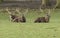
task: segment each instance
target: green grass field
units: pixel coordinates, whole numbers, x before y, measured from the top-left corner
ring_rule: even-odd
[[[9,21],[9,17],[7,13],[0,13],[0,38],[60,38],[60,10],[56,10],[53,12],[51,12],[51,16],[50,21],[49,23],[34,23],[35,17],[36,19],[39,15],[38,14],[42,15],[39,13],[35,13],[37,12],[32,13],[34,12],[32,11],[26,15],[27,21],[26,23],[14,23]]]

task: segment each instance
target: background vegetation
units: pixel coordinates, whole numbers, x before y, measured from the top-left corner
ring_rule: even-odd
[[[57,8],[60,8],[60,0],[58,0],[58,4]],[[2,1],[4,0],[0,0],[0,3],[4,2]]]

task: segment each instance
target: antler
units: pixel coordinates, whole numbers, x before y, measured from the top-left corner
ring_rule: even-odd
[[[11,13],[11,11],[10,13],[9,8],[6,8],[6,10],[10,15]]]
[[[24,9],[24,10],[20,8],[21,9],[17,8],[16,10],[18,13],[18,14],[22,15],[27,14],[28,10],[29,9]],[[21,12],[22,11],[24,12]]]

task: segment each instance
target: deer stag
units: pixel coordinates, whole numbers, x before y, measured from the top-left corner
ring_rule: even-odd
[[[40,17],[38,18],[33,22],[38,23],[48,23],[50,18],[50,15],[47,14],[45,17]]]
[[[14,14],[13,14],[7,9],[5,10],[9,13],[10,19],[11,21],[16,22],[26,22],[26,17],[25,19],[24,15],[20,16],[18,16]]]

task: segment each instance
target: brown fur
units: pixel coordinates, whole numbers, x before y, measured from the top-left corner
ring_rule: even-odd
[[[26,22],[26,19],[23,15],[22,18],[18,16],[14,15],[11,15],[11,18],[13,22]]]
[[[49,19],[44,17],[40,17],[38,18],[33,22],[38,23],[45,23],[49,22]]]

